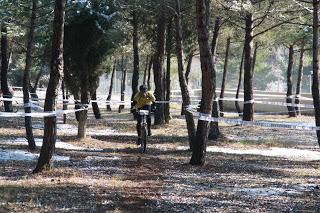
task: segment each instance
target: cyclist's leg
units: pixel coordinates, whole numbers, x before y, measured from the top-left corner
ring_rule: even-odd
[[[136,128],[138,136],[137,144],[139,145],[140,143],[140,135],[141,129],[140,131],[142,119],[140,115],[137,115],[137,121]]]
[[[148,105],[148,109],[146,109],[150,112],[149,113],[147,116],[146,122],[147,121],[148,136],[151,136],[152,135],[151,130],[151,105]]]

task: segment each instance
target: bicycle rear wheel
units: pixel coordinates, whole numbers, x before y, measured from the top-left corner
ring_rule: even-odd
[[[139,148],[139,152],[141,153],[145,153],[146,149],[147,139],[147,129],[146,125],[142,125],[144,126],[141,126],[140,131],[141,143]]]

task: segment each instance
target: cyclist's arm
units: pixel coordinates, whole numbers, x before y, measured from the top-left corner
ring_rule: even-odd
[[[156,100],[154,95],[150,92],[148,93],[149,97],[149,98],[151,102],[155,102],[155,100]]]

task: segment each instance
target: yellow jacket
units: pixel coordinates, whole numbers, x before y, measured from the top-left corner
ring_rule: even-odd
[[[147,105],[151,105],[155,100],[155,96],[149,91],[148,90],[145,98],[141,92],[138,92],[134,97],[134,101],[136,101],[136,107],[139,108],[140,108]]]

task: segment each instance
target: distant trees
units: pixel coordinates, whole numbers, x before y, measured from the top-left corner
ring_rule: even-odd
[[[76,97],[80,97],[80,107],[82,110],[77,112],[77,117],[79,118],[78,127],[78,138],[85,138],[86,134],[86,129],[87,111],[90,98],[90,94],[93,95],[98,85],[98,79],[102,72],[100,66],[106,55],[119,44],[123,37],[120,29],[114,27],[116,22],[117,11],[113,4],[106,4],[102,2],[94,2],[90,4],[87,2],[81,2],[72,4],[73,7],[68,14],[67,24],[65,30],[65,41],[64,39],[65,49],[64,56],[66,60],[65,65],[65,81],[72,94]]]

